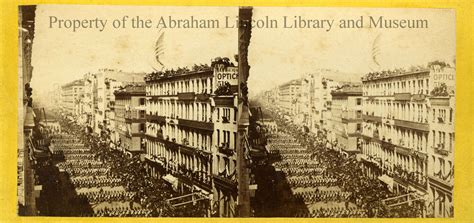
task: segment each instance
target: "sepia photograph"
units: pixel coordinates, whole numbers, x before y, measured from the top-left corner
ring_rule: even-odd
[[[95,217],[144,217],[261,218],[265,217],[310,218],[453,218],[456,67],[456,15],[454,9],[401,8],[261,7],[54,5],[24,5],[18,7],[18,121],[17,214],[22,216]]]

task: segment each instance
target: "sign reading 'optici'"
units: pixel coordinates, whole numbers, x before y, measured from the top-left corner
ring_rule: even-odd
[[[441,83],[445,83],[447,87],[454,87],[456,78],[455,77],[455,69],[451,67],[446,67],[442,68],[438,67],[434,67],[431,71],[430,76],[432,87],[435,87],[441,84]]]
[[[216,86],[221,86],[227,83],[231,85],[238,85],[238,68],[236,67],[217,67],[215,70],[214,74],[214,78],[216,82]]]

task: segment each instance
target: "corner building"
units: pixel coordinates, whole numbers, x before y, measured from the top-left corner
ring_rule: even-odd
[[[185,194],[193,192],[198,192],[209,198],[209,211],[210,215],[222,217],[233,217],[236,212],[237,189],[236,168],[236,144],[237,130],[236,117],[238,113],[237,104],[237,83],[238,71],[237,67],[227,61],[217,60],[212,62],[211,66],[205,65],[195,66],[191,69],[181,68],[176,70],[150,74],[145,78],[146,84],[146,132],[145,137],[147,170],[152,176],[159,177],[166,175],[164,179],[171,183],[175,189]]]
[[[363,86],[363,99],[362,153],[361,158],[366,172],[369,176],[382,178],[396,193],[403,194],[415,192],[424,198],[425,202],[424,208],[426,216],[441,217],[453,216],[452,205],[453,178],[454,168],[453,164],[454,142],[454,82],[455,69],[447,67],[443,68],[435,65],[410,71],[400,71],[377,73],[371,73],[362,78]]]

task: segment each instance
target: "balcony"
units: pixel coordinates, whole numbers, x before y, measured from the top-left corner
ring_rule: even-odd
[[[218,187],[227,189],[228,191],[232,191],[236,192],[237,190],[237,186],[238,184],[236,179],[235,178],[235,177],[230,176],[226,176],[222,174],[216,175],[218,174],[213,174],[214,182],[216,185]]]
[[[196,151],[196,155],[200,156],[202,158],[206,158],[204,159],[210,160],[212,156],[212,153],[208,150],[203,147],[201,149],[197,149]]]
[[[178,93],[178,100],[194,100],[195,96],[195,93],[193,92],[187,92],[185,93]]]
[[[211,176],[204,173],[205,172],[198,173],[200,172],[193,172],[191,175],[191,177],[193,184],[198,186],[208,191],[212,191]]]
[[[408,156],[412,155],[413,150],[409,148],[401,146],[398,146],[398,144],[395,148],[395,149],[398,154],[402,154],[403,155]]]
[[[422,123],[410,121],[401,120],[399,119],[395,119],[394,121],[394,125],[405,128],[410,129],[414,129],[416,130],[428,132],[429,130],[429,125],[426,123]]]
[[[426,99],[426,95],[422,94],[414,94],[412,97],[413,100],[416,101],[424,101]]]
[[[150,121],[150,122],[165,123],[166,121],[165,117],[163,116],[155,115],[151,114],[147,114],[146,117],[146,119]]]
[[[201,94],[197,94],[196,96],[197,100],[201,101],[205,101],[209,100],[210,96],[211,95],[203,93]]]
[[[178,123],[181,127],[182,126],[190,128],[199,129],[209,131],[213,131],[214,129],[214,123],[210,122],[206,122],[198,121],[183,119],[178,119]]]
[[[374,122],[378,122],[381,123],[382,121],[382,117],[373,115],[362,115],[362,119],[365,120]]]
[[[189,145],[186,139],[183,139],[183,141],[181,145],[179,145],[179,147],[181,152],[192,156],[196,151],[196,149],[190,146]]]
[[[382,142],[381,144],[382,148],[390,150],[394,151],[393,150],[395,149],[395,145],[391,143],[393,142],[392,141],[391,139],[385,140],[385,137],[382,138]]]
[[[431,97],[430,100],[432,106],[446,106],[446,107],[450,106],[450,97]]]
[[[411,99],[411,94],[409,93],[395,93],[394,96],[394,100],[397,101],[410,101]]]
[[[447,156],[449,155],[449,151],[447,150],[446,149],[444,144],[443,143],[439,143],[437,146],[433,147],[433,148],[435,152],[436,153],[440,155]]]
[[[218,105],[229,107],[233,107],[234,105],[234,96],[218,96],[214,98],[215,104]]]
[[[218,150],[219,152],[228,156],[230,156],[234,155],[234,150],[229,147],[229,143],[222,143],[221,146],[219,146]]]
[[[453,187],[453,180],[452,176],[444,177],[443,176],[441,172],[441,171],[437,173],[435,173],[432,177],[430,174],[429,179],[430,179],[429,183],[432,184],[437,185],[437,187],[442,188],[447,191],[452,191]]]

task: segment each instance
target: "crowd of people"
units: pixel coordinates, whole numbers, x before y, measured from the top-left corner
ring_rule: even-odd
[[[80,195],[82,202],[97,202],[101,201],[124,202],[133,202],[135,206],[117,208],[115,205],[106,209],[97,210],[97,207],[92,209],[96,212],[86,211],[80,213],[81,216],[137,216],[166,217],[197,217],[206,216],[209,204],[208,200],[203,200],[194,205],[185,205],[176,207],[172,207],[166,200],[183,194],[174,190],[170,184],[159,177],[152,177],[147,171],[145,162],[141,161],[139,156],[129,156],[114,148],[110,139],[107,134],[103,134],[87,133],[84,127],[63,119],[62,127],[63,133],[59,138],[70,140],[72,135],[76,139],[68,143],[80,143],[84,146],[78,145],[69,149],[73,149],[83,148],[90,151],[85,151],[77,150],[76,153],[63,153],[65,162],[69,162],[70,164],[63,164],[62,168],[70,174],[72,181],[79,184],[75,186],[91,186],[91,188],[105,186],[119,186],[125,191],[110,193],[104,191],[105,195],[100,195],[93,193],[89,196],[85,194]],[[115,180],[103,180],[104,177]],[[65,145],[63,150],[67,150],[68,146]]]
[[[360,217],[416,217],[421,215],[421,205],[402,206],[398,208],[387,209],[382,203],[382,200],[396,195],[389,191],[386,185],[378,179],[367,177],[364,173],[355,156],[351,156],[347,157],[336,151],[330,148],[330,144],[327,139],[325,130],[320,130],[316,133],[306,132],[302,131],[300,126],[292,123],[280,116],[275,111],[268,111],[275,119],[278,126],[279,132],[273,135],[274,140],[278,146],[269,147],[278,150],[273,153],[283,154],[286,147],[283,142],[287,142],[289,150],[294,150],[297,143],[301,144],[300,148],[305,148],[310,155],[308,159],[317,161],[321,166],[324,175],[334,179],[334,181],[328,184],[339,187],[344,192],[351,192],[346,200],[356,205],[359,209],[363,210],[364,214],[355,214]],[[288,158],[297,159],[305,153],[298,151],[293,151],[293,155],[284,154],[283,159]],[[319,212],[324,214],[316,216],[322,217],[341,216],[339,211],[335,212]],[[292,175],[295,173],[284,170],[288,174]],[[296,180],[295,186],[299,185]],[[332,213],[335,215],[328,215],[328,213]],[[304,186],[309,184],[302,183]],[[299,170],[293,170],[297,173]]]
[[[339,185],[339,180],[327,171],[328,167],[324,160],[317,159],[308,145],[304,145],[295,138],[291,133],[281,131],[273,134],[268,140],[268,147],[272,155],[277,155],[279,159],[272,164],[276,169],[284,173],[286,180],[293,191],[293,196],[289,198],[288,202],[297,205],[301,203],[307,206],[301,212],[297,212],[295,217],[303,216],[306,217],[338,217],[344,214],[348,216],[359,217],[364,216],[365,212],[360,211],[354,211],[348,204],[351,198],[351,192],[343,190]],[[345,208],[334,209],[330,206],[326,205],[328,202],[337,203]],[[334,190],[323,190],[323,188],[329,188],[330,186]]]
[[[105,202],[128,202],[133,201],[133,196],[134,198],[135,193],[131,192],[128,192],[124,190],[103,190],[99,191],[90,191],[78,193],[79,197],[83,198],[81,199],[85,199],[91,204],[95,204]]]
[[[105,208],[96,210],[95,209],[93,213],[89,213],[89,214],[85,213],[80,216],[84,217],[151,217],[152,215],[152,211],[148,209],[136,207],[135,208],[125,207],[114,207],[112,208]]]
[[[59,169],[66,172],[70,179],[70,186],[77,190],[77,195],[72,202],[78,207],[75,211],[75,215],[84,216],[146,216],[150,214],[151,210],[140,207],[133,207],[133,205],[125,205],[134,200],[135,193],[123,189],[123,184],[122,179],[114,175],[111,171],[112,167],[102,161],[90,144],[86,144],[70,133],[74,131],[67,127],[62,128],[71,132],[54,136],[52,141],[54,150],[57,154],[62,154],[64,159],[60,160],[56,165]],[[111,202],[117,202],[123,204],[120,207],[110,206]],[[94,205],[100,205],[104,207],[100,209],[94,208]],[[104,190],[104,188],[118,188],[111,190]],[[82,208],[86,204],[91,208]]]
[[[301,199],[306,203],[314,203],[322,201],[331,201],[344,202],[349,200],[350,192],[346,192],[337,190],[331,190],[327,191],[321,190],[315,190],[311,191],[307,191],[297,192],[295,194],[297,199]]]
[[[300,176],[308,176],[306,177],[292,177],[288,178],[288,182],[291,186],[296,188],[301,187],[308,188],[306,187],[321,186],[325,186],[327,187],[336,185],[337,179],[330,177],[324,177],[320,175],[316,175],[314,178],[315,175],[297,175]]]
[[[77,188],[82,188],[101,187],[106,187],[104,186],[113,187],[117,187],[121,185],[121,179],[119,178],[111,178],[102,177],[98,178],[94,178],[90,179],[86,178],[79,178],[71,179],[73,185]]]
[[[305,212],[303,211],[297,214],[295,217],[305,217],[310,218],[308,217],[317,218],[363,218],[367,217],[366,210],[358,208],[351,207],[345,208],[337,207],[333,207],[335,208],[324,208],[316,209],[310,212]]]

